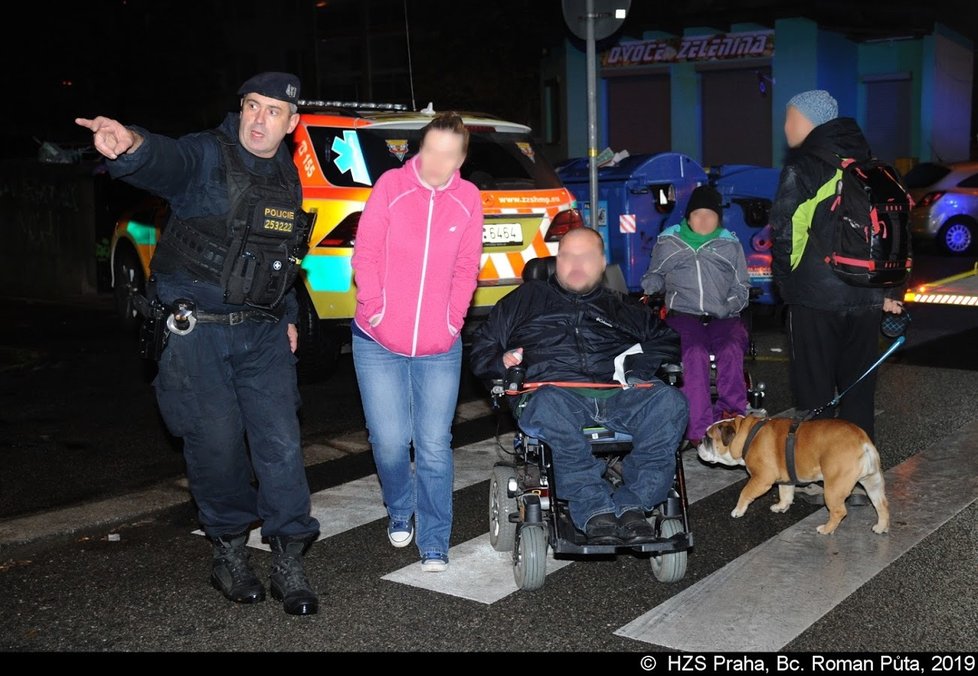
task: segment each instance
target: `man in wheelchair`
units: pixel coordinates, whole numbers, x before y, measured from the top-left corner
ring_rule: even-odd
[[[662,363],[680,364],[680,337],[643,303],[603,285],[605,268],[604,245],[601,235],[591,228],[581,228],[564,234],[559,246],[555,272],[545,281],[529,280],[499,301],[473,336],[471,364],[474,374],[487,383],[505,377],[508,368],[521,363],[525,368],[527,382],[551,382],[510,401],[522,432],[545,441],[553,452],[554,477],[562,498],[566,499],[573,524],[591,544],[628,545],[652,541],[657,537],[645,514],[667,499],[676,473],[676,452],[688,420],[688,404],[682,393],[655,376]],[[632,449],[621,462],[621,480],[616,486],[603,478],[607,463],[594,456],[582,429],[596,424],[632,436]],[[607,387],[616,380],[629,387]]]

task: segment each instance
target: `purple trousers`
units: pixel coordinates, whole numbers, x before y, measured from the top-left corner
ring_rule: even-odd
[[[683,367],[683,384],[681,388],[689,403],[689,419],[685,437],[690,440],[701,439],[712,423],[730,414],[744,414],[747,406],[747,392],[743,363],[749,341],[746,328],[740,317],[713,319],[705,325],[698,317],[686,315],[669,315],[665,322],[680,335]],[[715,404],[711,400],[710,365],[710,353],[715,356],[717,369],[716,378],[717,398]]]

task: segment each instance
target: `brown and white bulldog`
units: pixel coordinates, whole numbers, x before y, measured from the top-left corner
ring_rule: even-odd
[[[820,419],[802,422],[795,431],[795,474],[800,484],[824,481],[824,499],[829,512],[829,521],[816,529],[821,534],[831,534],[847,514],[845,501],[857,483],[863,486],[877,513],[878,520],[872,530],[877,533],[885,533],[889,526],[889,510],[878,451],[867,435],[859,426],[841,419]],[[697,451],[703,462],[745,466],[750,476],[740,495],[731,517],[741,517],[751,502],[768,492],[775,483],[779,483],[779,501],[770,507],[773,512],[784,512],[792,505],[794,490],[786,460],[786,441],[793,420],[786,418],[763,418],[739,415],[731,419],[718,421],[709,427]],[[745,457],[744,448],[751,429],[764,420],[768,421],[754,434]]]

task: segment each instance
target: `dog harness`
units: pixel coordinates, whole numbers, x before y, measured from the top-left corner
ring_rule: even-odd
[[[776,482],[779,484],[789,484],[797,486],[806,485],[812,482],[800,482],[796,474],[795,459],[795,434],[802,421],[801,419],[793,419],[786,438],[785,451],[785,457],[787,469],[790,479],[788,482]],[[750,446],[755,436],[772,418],[764,418],[750,429],[747,436],[742,453],[742,457],[745,463]]]

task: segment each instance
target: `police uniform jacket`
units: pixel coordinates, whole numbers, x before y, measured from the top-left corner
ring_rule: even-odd
[[[209,132],[196,132],[175,139],[132,126],[145,140],[133,154],[123,154],[108,164],[110,175],[165,199],[176,217],[184,220],[206,216],[225,217],[230,209],[227,184],[224,178],[222,153],[216,136]],[[190,294],[201,310],[217,313],[236,312],[246,308],[241,305],[228,305],[223,302],[223,290],[216,284],[195,279],[185,271],[158,272],[151,261],[151,269],[160,299],[170,303],[173,298]],[[297,171],[285,143],[281,144],[275,157],[266,159],[251,154],[238,141],[240,113],[229,113],[218,129],[235,141],[235,148],[249,171],[260,176],[269,176],[282,171],[294,185],[296,207],[301,206],[302,193]],[[289,323],[297,323],[298,310],[294,290],[290,289],[283,299],[284,319]]]

